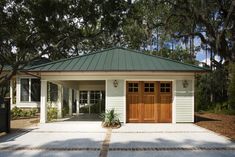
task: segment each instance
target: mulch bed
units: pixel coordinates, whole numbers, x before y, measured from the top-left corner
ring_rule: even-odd
[[[37,125],[39,122],[39,117],[35,117],[31,118],[23,118],[12,120],[11,121],[11,128],[14,129],[19,129],[26,128],[28,127]]]
[[[37,126],[39,122],[39,117],[34,117],[32,118],[22,118],[11,120],[11,133],[21,131],[19,130],[24,129],[31,126]],[[4,132],[0,132],[0,137],[6,135],[6,133]]]
[[[235,141],[235,115],[225,115],[221,114],[207,113],[196,113],[195,116],[195,124],[197,125],[213,131],[220,134],[230,138],[231,140]]]

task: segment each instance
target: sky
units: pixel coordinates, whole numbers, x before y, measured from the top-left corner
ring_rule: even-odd
[[[198,52],[196,56],[196,58],[198,61],[202,61],[206,59],[205,52],[202,50]]]
[[[210,55],[209,53],[206,59],[206,54],[205,50],[201,49],[197,52],[196,56],[196,60],[200,61],[201,62],[207,63],[207,65],[210,65]],[[194,41],[194,45],[196,46],[200,46],[201,42],[202,41],[198,38],[195,38]],[[220,59],[220,57],[219,56],[215,56],[215,60],[219,61]]]
[[[199,62],[203,62],[210,66],[210,55],[209,53],[206,59],[206,54],[205,50],[202,50],[201,48],[201,50],[197,52],[196,56],[196,60],[201,61]],[[215,55],[214,58],[216,61],[220,61],[221,60],[219,56],[217,55]],[[195,45],[200,44],[200,41],[196,41],[195,44]]]
[[[199,61],[207,60],[206,59],[205,51],[201,49],[198,53],[197,51],[196,59]],[[195,38],[194,41],[194,45],[196,46],[200,46],[201,42],[202,41],[198,38]]]

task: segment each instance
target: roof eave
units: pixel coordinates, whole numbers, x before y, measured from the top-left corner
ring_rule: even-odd
[[[52,71],[48,70],[43,71],[39,70],[27,70],[27,72],[40,72],[38,73],[47,72],[53,73],[56,72],[82,72],[80,73],[87,72],[91,73],[94,72],[167,72],[165,73],[172,72],[170,73],[175,72],[180,72],[195,73],[203,73],[212,72],[209,70],[65,70],[67,71],[61,70],[56,70]]]

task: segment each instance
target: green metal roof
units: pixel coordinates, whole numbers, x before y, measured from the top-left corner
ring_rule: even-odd
[[[2,70],[5,71],[11,71],[12,69],[13,68],[9,65],[4,65]]]
[[[60,60],[31,67],[26,70],[33,71],[49,72],[76,71],[91,71],[89,72],[96,71],[136,71],[164,71],[169,72],[173,71],[192,72],[196,72],[207,71],[207,69],[193,65],[183,63],[166,58],[155,56],[145,54],[139,51],[121,48],[112,48],[92,53],[76,57],[65,59]]]
[[[45,58],[38,58],[40,59],[36,59],[28,63],[28,65],[27,65],[22,69],[30,69],[32,67],[39,66],[39,65],[51,62],[49,59]],[[11,71],[12,70],[12,66],[8,65],[4,65],[3,67],[3,71]],[[19,66],[19,68],[22,68],[22,66]]]

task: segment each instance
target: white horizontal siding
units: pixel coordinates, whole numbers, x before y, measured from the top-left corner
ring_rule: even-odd
[[[40,102],[30,102],[26,103],[28,102],[24,103],[21,102],[21,103],[12,104],[11,107],[11,108],[15,107],[24,108],[36,108],[40,107]]]
[[[176,122],[193,122],[193,103],[194,99],[193,94],[192,80],[188,80],[188,84],[189,83],[187,88],[183,88],[182,81],[184,80],[177,80],[176,83],[176,96],[175,100],[176,106],[175,105],[176,115]]]
[[[106,110],[109,110],[114,109],[115,111],[118,115],[121,122],[124,122],[124,81],[122,80],[118,80],[118,86],[115,88],[113,85],[113,81],[115,80],[107,80],[106,89]]]

